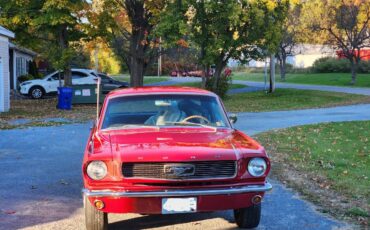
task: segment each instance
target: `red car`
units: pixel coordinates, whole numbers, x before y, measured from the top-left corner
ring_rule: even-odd
[[[92,130],[86,146],[82,168],[84,184],[83,193],[86,225],[87,229],[106,229],[108,224],[107,213],[167,214],[205,212],[233,209],[236,223],[240,228],[253,228],[259,224],[261,212],[261,201],[264,193],[273,187],[265,180],[270,170],[270,161],[263,147],[253,139],[233,127],[236,116],[228,117],[220,98],[210,91],[186,87],[143,87],[117,90],[109,93],[105,99],[98,121]]]

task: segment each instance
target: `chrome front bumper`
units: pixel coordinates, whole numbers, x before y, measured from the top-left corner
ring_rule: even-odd
[[[252,185],[236,187],[224,188],[208,189],[198,190],[171,190],[155,191],[135,192],[123,191],[101,190],[94,190],[82,189],[83,194],[89,197],[172,197],[195,196],[218,195],[226,195],[246,193],[253,192],[264,192],[268,191],[272,189],[272,185],[266,182],[264,185]]]

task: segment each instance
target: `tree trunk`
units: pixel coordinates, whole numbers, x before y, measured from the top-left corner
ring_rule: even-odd
[[[59,36],[58,41],[61,53],[61,56],[63,56],[65,51],[70,48],[69,47],[68,36],[67,27],[65,26],[61,26],[59,30]],[[63,68],[64,74],[63,72],[64,80],[64,86],[70,86],[72,85],[71,70],[70,64],[70,60],[66,60],[66,63],[63,63]],[[60,79],[60,75],[59,73],[59,77]],[[63,58],[65,57],[60,57]]]
[[[59,38],[58,40],[61,53],[61,56],[63,56],[65,51],[69,48],[68,37],[67,27],[65,26],[61,26],[59,29]],[[70,65],[69,60],[66,60],[66,63],[63,63],[63,68],[64,74],[63,72],[64,80],[64,86],[71,86],[72,84],[71,73],[71,69]],[[64,57],[60,57],[63,58],[64,60]]]
[[[201,77],[202,79],[201,86],[204,90],[206,87],[206,85],[208,77],[209,77],[208,74],[209,67],[207,65],[203,65],[203,68]]]
[[[143,86],[143,82],[145,66],[144,59],[144,47],[141,43],[143,38],[142,34],[140,30],[136,30],[133,28],[130,44],[130,62],[129,60],[130,83],[132,87],[138,87]]]
[[[138,87],[143,86],[144,71],[144,67],[143,63],[139,62],[141,61],[137,59],[139,58],[132,57],[131,59],[130,72],[130,83],[132,87]]]
[[[270,77],[269,81],[270,79],[269,93],[271,93],[275,92],[275,59],[274,55],[271,55],[270,58]]]
[[[72,86],[71,68],[69,64],[69,62],[64,69],[64,85],[67,86]]]
[[[212,88],[214,92],[216,92],[222,72],[225,67],[227,63],[228,62],[223,60],[224,58],[222,54],[222,57],[220,56],[218,63],[217,63],[215,68],[215,72],[213,76],[214,80]]]
[[[150,22],[150,16],[147,11],[145,7],[145,1],[141,1],[125,0],[124,3],[127,15],[131,23],[131,33],[129,39],[129,51],[127,57],[129,67],[130,77],[130,82],[131,86],[136,87],[143,86],[143,80],[146,67],[151,64],[154,60],[155,55],[150,55],[148,51],[152,49],[149,44],[149,36],[153,28]]]
[[[356,83],[356,79],[357,71],[356,73],[357,67],[357,61],[353,60],[351,62],[350,60],[351,66],[351,85],[353,85]]]
[[[286,80],[285,75],[286,77],[286,55],[283,54],[280,62],[280,72],[281,80],[284,81]]]
[[[282,47],[279,54],[278,52],[276,55],[276,57],[278,60],[280,72],[280,76],[282,81],[285,81],[286,71],[286,60],[287,56],[284,49]]]

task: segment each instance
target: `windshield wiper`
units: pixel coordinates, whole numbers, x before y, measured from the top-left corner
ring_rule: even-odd
[[[160,128],[159,126],[143,125],[137,124],[128,124],[124,125],[120,125],[109,127],[102,130],[111,130],[122,129],[139,128],[151,128],[157,130],[161,129]]]
[[[179,125],[195,126],[201,126],[201,127],[213,129],[215,131],[217,131],[217,127],[207,125],[203,124],[197,123],[186,121],[184,122],[166,122],[166,124]]]

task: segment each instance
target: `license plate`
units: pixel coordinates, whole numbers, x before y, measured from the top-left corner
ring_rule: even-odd
[[[196,212],[197,210],[197,198],[193,197],[191,198],[162,198],[162,214],[168,214],[183,213],[187,213]]]

